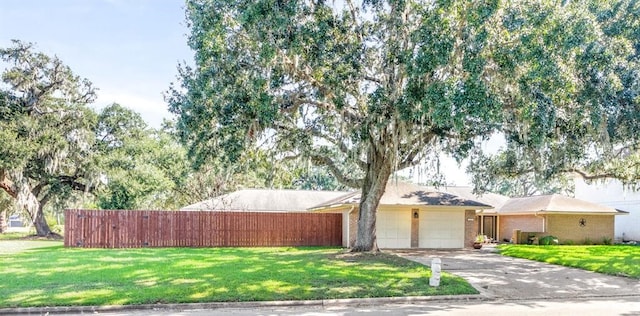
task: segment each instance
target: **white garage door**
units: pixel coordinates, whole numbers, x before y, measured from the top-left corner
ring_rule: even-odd
[[[376,224],[377,230],[377,242],[379,248],[410,248],[411,242],[411,211],[377,211],[377,220]]]
[[[464,210],[440,211],[420,211],[419,228],[419,248],[464,248],[464,233],[465,215]]]

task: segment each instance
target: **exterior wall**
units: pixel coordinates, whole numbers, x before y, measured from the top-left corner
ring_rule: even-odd
[[[411,248],[418,248],[419,246],[419,232],[420,228],[419,209],[412,209],[411,212]]]
[[[357,232],[357,223],[359,215],[359,209],[357,206],[349,215],[349,247],[353,247],[355,244]]]
[[[512,236],[514,230],[520,230],[526,232],[544,232],[544,220],[542,216],[526,215],[500,215],[499,217],[498,224],[499,228],[498,232],[499,236],[498,237],[500,241],[505,240],[511,240]]]
[[[464,247],[470,247],[475,239],[477,233],[476,230],[476,220],[469,221],[468,218],[475,219],[475,210],[465,210],[464,217],[465,222],[464,237]],[[348,233],[348,247],[351,247],[355,244],[357,232],[357,223],[359,215],[359,211],[357,207],[348,216],[348,232],[343,231],[346,236]],[[406,211],[410,210],[412,214],[414,210],[422,211],[429,210],[446,210],[446,207],[438,209],[430,208],[402,207],[383,207],[381,211]],[[419,225],[418,228],[418,236],[412,236],[410,237],[419,239]],[[412,221],[414,220],[412,215]],[[380,212],[379,208],[378,212]]]
[[[615,221],[614,238],[620,240],[633,240],[640,241],[640,191],[626,190],[619,180],[608,180],[604,182],[598,182],[590,184],[585,183],[580,177],[575,180],[575,197],[584,200],[612,207],[629,212],[628,215],[615,216]]]
[[[595,243],[603,243],[603,237],[613,241],[614,233],[614,215],[547,215],[547,235],[552,235],[558,238],[560,243],[564,243],[568,241],[578,244],[583,244],[586,238]],[[584,219],[585,226],[580,225],[581,219]]]
[[[471,248],[477,234],[477,230],[476,229],[477,225],[476,211],[474,210],[465,210],[465,222],[464,245],[465,248]]]

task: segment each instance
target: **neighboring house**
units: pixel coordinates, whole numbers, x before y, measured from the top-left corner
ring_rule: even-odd
[[[603,182],[594,182],[590,184],[586,183],[582,178],[577,177],[575,180],[575,197],[593,202],[624,210],[629,212],[628,216],[615,217],[615,239],[622,241],[640,241],[640,192],[625,188],[619,180],[611,179],[604,180]]]
[[[219,211],[242,211],[265,212],[305,212],[309,208],[324,202],[344,195],[348,193],[343,191],[322,191],[300,190],[257,189],[243,189],[211,199],[203,201],[182,208],[179,210],[190,211],[212,210]]]
[[[557,194],[553,194],[509,199],[502,207],[497,210],[498,220],[498,235],[501,240],[511,240],[515,236],[514,231],[518,230],[526,234],[539,237],[549,235],[557,237],[560,243],[582,243],[589,240],[600,243],[605,239],[612,241],[614,237],[614,218],[618,215],[623,215],[627,213],[614,208],[585,201]],[[522,237],[515,237],[519,242],[523,242]]]
[[[475,218],[476,210],[489,209],[493,207],[480,202],[430,188],[392,180],[388,184],[379,204],[376,221],[376,229],[377,243],[380,248],[459,248],[470,247],[476,235],[476,227]],[[352,192],[335,199],[327,201],[309,209],[315,212],[330,212],[343,214],[343,238],[348,237],[344,246],[349,247],[354,244],[357,232],[357,225],[359,201],[361,196],[361,192]]]
[[[15,228],[24,227],[24,225],[22,220],[19,215],[14,215],[16,214],[9,216],[8,221],[8,227],[11,228]]]

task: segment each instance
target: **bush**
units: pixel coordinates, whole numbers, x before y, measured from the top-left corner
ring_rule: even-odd
[[[594,244],[592,240],[591,239],[587,237],[587,238],[584,239],[583,244],[584,245],[592,245]]]
[[[605,245],[612,245],[612,239],[609,237],[603,237],[602,240],[602,244]]]
[[[550,236],[546,236],[539,238],[538,244],[541,245],[557,245],[558,243],[558,238],[554,236],[548,235]]]
[[[564,242],[563,240],[563,245],[575,245],[575,242],[572,240],[565,240]]]

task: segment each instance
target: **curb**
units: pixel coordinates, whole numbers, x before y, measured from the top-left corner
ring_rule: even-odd
[[[334,306],[354,306],[386,304],[413,303],[435,301],[478,301],[489,300],[486,296],[478,294],[474,295],[453,295],[431,296],[399,297],[365,298],[341,299],[309,300],[287,301],[262,301],[240,302],[221,302],[199,303],[169,304],[114,305],[96,306],[64,306],[42,307],[14,308],[8,308],[0,309],[0,315],[33,315],[72,313],[87,313],[114,312],[144,310],[174,310],[178,311],[187,310],[192,310],[234,308],[242,309],[247,308],[280,307],[313,306],[323,307]]]

